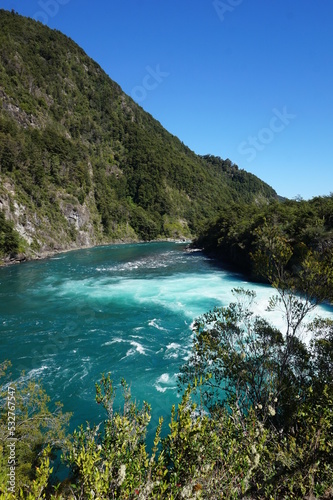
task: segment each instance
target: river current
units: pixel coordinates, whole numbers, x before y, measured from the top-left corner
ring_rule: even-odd
[[[246,282],[243,277],[222,268],[199,252],[187,252],[185,244],[158,242],[150,243],[105,246],[59,254],[46,260],[31,262],[0,269],[0,362],[8,358],[12,363],[11,371],[13,381],[23,378],[40,380],[53,401],[62,401],[65,411],[73,412],[71,429],[88,420],[92,423],[97,423],[104,418],[101,408],[96,404],[94,383],[99,380],[102,373],[111,372],[115,386],[119,387],[121,378],[125,378],[130,386],[133,397],[139,404],[146,400],[152,407],[152,430],[162,414],[169,422],[171,405],[180,400],[177,390],[177,373],[190,354],[192,333],[191,326],[195,318],[216,306],[226,306],[233,300],[232,289],[236,287],[254,289],[258,295],[254,312],[266,315],[276,325],[282,327],[282,319],[278,313],[264,313],[272,291],[271,287]],[[320,308],[319,313],[333,317],[332,308]]]

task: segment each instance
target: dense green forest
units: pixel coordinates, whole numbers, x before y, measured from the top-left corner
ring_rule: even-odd
[[[195,154],[125,94],[113,80],[68,37],[35,21],[1,10],[0,17],[0,207],[26,242],[26,251],[34,252],[88,245],[119,239],[138,239],[149,240],[161,237],[187,237],[198,232],[225,202],[262,200],[277,198],[274,190],[254,176],[240,169],[230,161],[209,156],[201,157]]]
[[[316,197],[309,201],[301,200],[287,200],[261,204],[255,203],[246,204],[242,203],[232,203],[225,206],[214,220],[210,222],[193,244],[202,248],[223,261],[248,274],[253,278],[260,279],[261,275],[260,267],[253,258],[264,233],[268,239],[274,234],[279,234],[290,247],[290,252],[287,269],[291,272],[297,272],[305,256],[311,251],[321,259],[331,259],[333,251],[333,195],[322,197]]]
[[[19,244],[20,242],[18,233],[13,228],[14,224],[11,222],[6,220],[4,214],[0,209],[0,256],[8,254],[12,252],[17,252],[19,249]]]

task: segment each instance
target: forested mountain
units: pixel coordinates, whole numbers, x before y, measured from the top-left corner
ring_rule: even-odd
[[[22,17],[15,13],[0,10],[0,209],[5,216],[0,219],[0,254],[22,251],[33,254],[60,249],[73,248],[118,240],[148,240],[160,237],[185,237],[195,234],[226,202],[264,200],[276,198],[274,190],[254,176],[240,169],[230,161],[210,156],[201,157],[195,154],[178,139],[166,131],[161,124],[128,97],[114,81],[68,37],[33,20]]]

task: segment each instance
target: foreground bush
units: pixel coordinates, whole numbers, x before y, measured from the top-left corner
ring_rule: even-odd
[[[240,498],[275,499],[331,498],[333,494],[333,409],[332,384],[323,386],[320,393],[310,388],[305,390],[293,417],[293,425],[286,431],[277,430],[272,423],[263,422],[262,416],[274,412],[270,403],[265,407],[258,405],[243,413],[237,404],[226,407],[216,407],[210,415],[194,403],[191,388],[187,389],[177,410],[173,406],[168,436],[161,440],[162,419],[157,429],[153,450],[149,453],[145,444],[145,437],[150,417],[150,407],[145,402],[141,409],[133,402],[127,384],[123,382],[125,401],[122,413],[115,412],[113,407],[115,394],[109,374],[103,377],[97,388],[97,402],[103,405],[107,413],[105,424],[92,428],[88,425],[77,430],[68,441],[57,442],[45,431],[42,442],[37,440],[39,446],[33,446],[27,434],[25,446],[35,453],[27,458],[23,449],[18,456],[16,477],[19,488],[14,495],[8,491],[6,484],[8,469],[6,461],[6,432],[2,419],[1,438],[0,499],[26,498],[30,500],[39,498],[66,499],[144,499],[221,498],[236,499]],[[52,447],[62,446],[65,459],[71,470],[71,479],[50,489]],[[35,429],[41,412],[37,410],[33,425]],[[53,423],[61,421],[60,415],[52,417]]]

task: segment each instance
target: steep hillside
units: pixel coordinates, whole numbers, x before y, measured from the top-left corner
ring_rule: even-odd
[[[0,217],[0,254],[8,253],[6,235],[17,243],[10,248],[14,252],[23,251],[28,255],[119,240],[154,239],[160,237],[177,237],[194,235],[226,202],[259,200],[277,198],[274,190],[254,176],[240,170],[228,160],[208,156],[202,157],[197,156],[126,95],[85,52],[66,36],[37,22],[0,9],[0,208],[6,219]],[[21,238],[13,237],[16,230]]]

